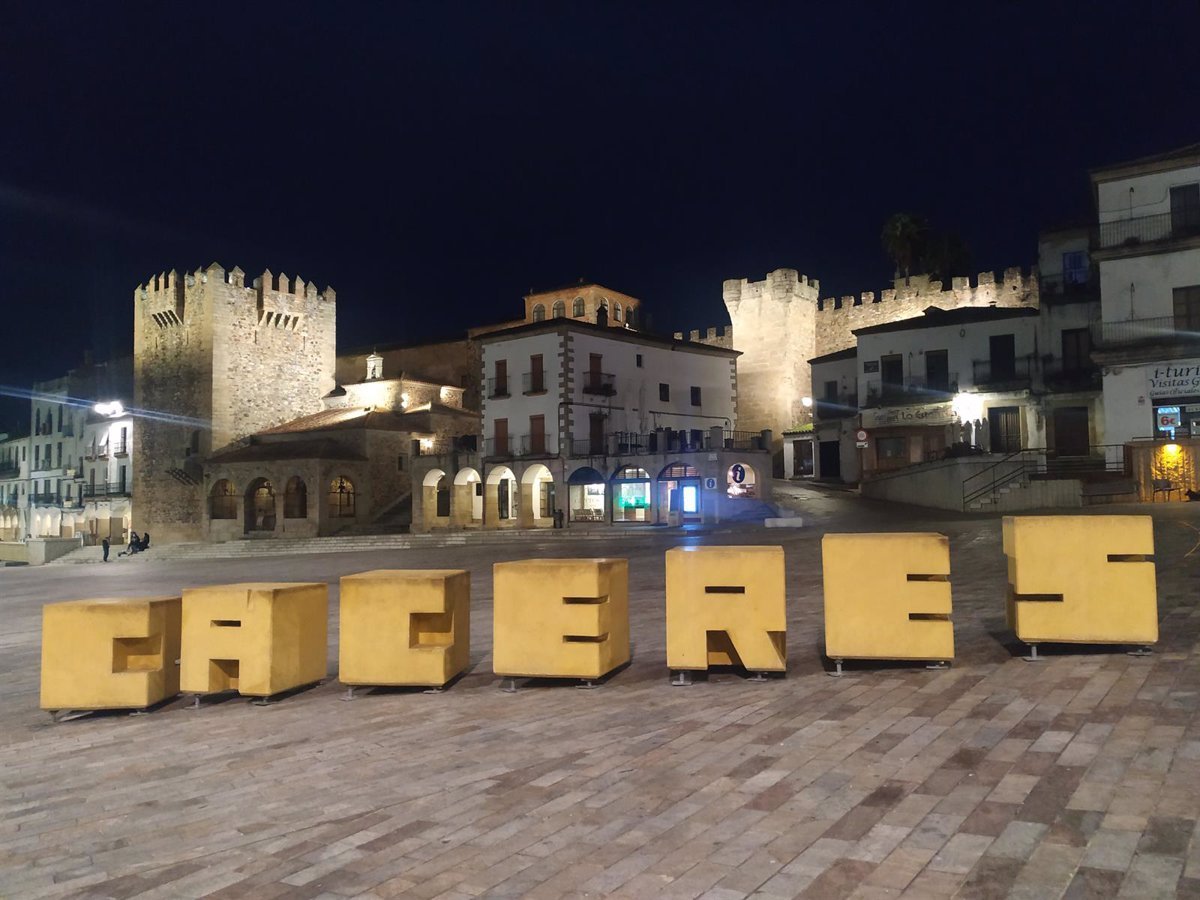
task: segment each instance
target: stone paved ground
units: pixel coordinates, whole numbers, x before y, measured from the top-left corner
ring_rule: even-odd
[[[0,897],[580,897],[731,898],[838,897],[1200,897],[1200,604],[1200,504],[1160,505],[1155,512],[1162,640],[1154,657],[1062,649],[1040,664],[1025,664],[1003,624],[1004,569],[998,519],[932,514],[792,489],[814,527],[799,532],[743,530],[701,539],[730,543],[783,542],[789,571],[789,675],[760,686],[728,673],[687,688],[671,688],[664,665],[663,551],[681,538],[641,533],[587,549],[630,557],[634,662],[598,691],[541,684],[503,695],[490,672],[490,563],[531,553],[519,546],[191,563],[155,563],[0,571]],[[173,591],[194,584],[253,579],[323,580],[382,566],[467,566],[473,573],[472,671],[446,693],[377,692],[344,704],[335,680],[264,709],[235,698],[187,712],[178,701],[147,717],[99,716],[54,726],[36,707],[40,603],[78,596]],[[900,666],[858,666],[843,680],[825,677],[820,648],[819,536],[824,530],[941,530],[951,537],[958,660],[947,672]]]

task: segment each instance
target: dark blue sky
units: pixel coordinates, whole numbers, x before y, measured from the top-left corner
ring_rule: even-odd
[[[27,4],[7,10],[0,38],[0,285],[4,336],[0,384],[24,384],[64,372],[90,346],[101,358],[130,350],[132,289],[151,272],[220,262],[256,273],[267,267],[338,288],[340,346],[438,337],[518,314],[523,292],[587,277],[644,299],[660,330],[722,323],[721,281],[788,266],[820,278],[826,295],[881,289],[892,273],[878,240],[883,219],[899,209],[919,212],[967,239],[978,270],[1034,263],[1038,229],[1090,214],[1087,168],[1200,140],[1200,4],[1190,1],[1148,4],[448,3]]]

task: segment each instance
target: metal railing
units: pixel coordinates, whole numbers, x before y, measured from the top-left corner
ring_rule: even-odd
[[[609,373],[589,372],[583,374],[582,394],[589,395],[613,396],[615,392],[615,376]]]
[[[761,432],[725,430],[722,435],[723,449],[732,450],[750,451],[763,449]],[[704,436],[705,442],[709,438],[706,431]],[[714,449],[705,446],[695,449]]]
[[[1043,371],[1043,383],[1047,390],[1054,391],[1087,390],[1100,389],[1102,382],[1101,369],[1090,362],[1071,365],[1060,362],[1045,364]]]
[[[1031,385],[1034,366],[1031,357],[1018,357],[1010,360],[974,360],[972,366],[973,386],[977,388],[985,387],[992,388],[1004,387],[1013,388],[1027,388]]]
[[[83,484],[82,489],[84,499],[102,499],[112,497],[126,497],[130,495],[129,485],[117,483],[100,483],[98,484]]]
[[[127,455],[129,450],[128,441],[121,440],[123,441],[113,441],[111,447],[111,451],[114,456],[122,456]]]
[[[1188,328],[1186,322],[1178,320],[1173,316],[1138,318],[1121,321],[1106,321],[1093,323],[1092,332],[1093,343],[1098,347],[1108,347],[1156,342],[1200,342],[1200,330]]]
[[[1162,242],[1200,236],[1200,208],[1188,208],[1181,211],[1169,212],[1146,216],[1134,217],[1100,223],[1097,235],[1097,246],[1102,249],[1121,247],[1136,247],[1143,244]]]
[[[1010,453],[986,468],[965,478],[962,483],[962,509],[966,511],[971,503],[986,497],[995,500],[1002,488],[1019,481],[1025,484],[1035,478],[1088,478],[1115,473],[1129,473],[1124,445],[1092,445],[1086,454],[1065,454],[1056,449],[1036,448],[1023,448]]]
[[[60,495],[55,492],[43,492],[39,493],[34,493],[30,495],[30,502],[35,504],[52,505],[59,505],[60,501]]]
[[[597,438],[586,437],[584,438],[572,437],[567,439],[571,457],[599,456],[608,455],[608,443],[603,437]]]
[[[20,467],[18,463],[4,463],[0,465],[0,479],[4,478],[17,477],[20,473]]]
[[[815,417],[819,420],[839,419],[858,414],[858,399],[857,394],[845,394],[837,396],[815,400]]]
[[[884,382],[880,380],[869,380],[866,385],[866,406],[883,406],[943,402],[958,392],[958,373],[946,373],[945,378],[936,377],[932,380],[926,376],[909,376],[898,382]]]
[[[525,373],[522,377],[522,387],[524,395],[538,394],[546,392],[546,385],[545,372],[543,371]]]
[[[512,437],[499,438],[491,437],[484,440],[484,456],[490,458],[509,458],[513,456],[514,441]]]
[[[1039,293],[1041,300],[1052,302],[1056,300],[1086,300],[1099,298],[1099,284],[1098,273],[1095,266],[1089,266],[1088,270],[1081,270],[1039,276]]]
[[[509,397],[509,380],[506,376],[505,378],[489,378],[487,381],[487,397],[490,399]]]
[[[557,450],[553,446],[553,442],[550,435],[544,434],[536,434],[522,435],[516,441],[513,448],[514,455],[522,457],[557,455]]]

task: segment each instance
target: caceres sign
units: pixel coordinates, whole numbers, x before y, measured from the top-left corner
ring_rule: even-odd
[[[862,411],[862,424],[864,428],[876,428],[893,426],[942,425],[950,425],[958,422],[951,402],[913,406],[866,409]]]
[[[1200,359],[1195,358],[1161,363],[1145,367],[1149,396],[1156,399],[1200,395]]]

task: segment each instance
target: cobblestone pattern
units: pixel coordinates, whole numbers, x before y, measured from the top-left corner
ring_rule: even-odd
[[[905,522],[901,510],[809,497],[803,507],[817,527],[787,536],[751,531],[705,539],[732,543],[785,542],[789,579],[789,674],[758,686],[725,672],[686,688],[670,688],[664,663],[663,540],[642,532],[604,549],[631,558],[633,662],[596,691],[538,682],[501,694],[490,672],[490,563],[530,549],[493,547],[206,563],[192,562],[0,572],[6,624],[0,644],[0,897],[528,897],[783,898],[1200,897],[1200,706],[1199,510],[1176,504],[1156,517],[1163,641],[1149,659],[1100,648],[1052,649],[1042,664],[1024,663],[1003,622],[1004,566],[997,519],[930,516]],[[84,594],[153,592],[240,578],[327,579],[381,566],[468,566],[473,575],[472,670],[442,695],[380,690],[343,704],[331,682],[262,709],[235,698],[186,712],[178,701],[147,717],[98,716],[54,726],[36,708],[39,603]],[[820,647],[819,535],[825,530],[940,530],[951,536],[958,661],[946,672],[899,665],[855,665],[842,680],[826,677]],[[550,542],[538,553],[572,552]]]

